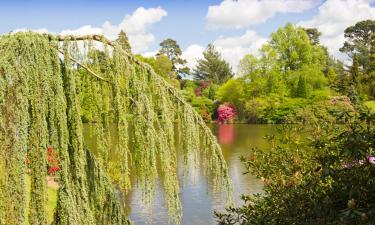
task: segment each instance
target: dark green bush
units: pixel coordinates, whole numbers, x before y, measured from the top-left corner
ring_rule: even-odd
[[[264,193],[250,196],[243,196],[244,205],[236,208],[228,208],[225,213],[215,213],[219,224],[223,225],[246,224],[345,224],[374,224],[375,218],[375,158],[369,157],[375,155],[375,116],[368,113],[360,113],[354,118],[346,114],[342,119],[347,123],[343,125],[334,125],[327,123],[319,123],[312,127],[285,125],[282,130],[282,136],[276,140],[269,136],[272,148],[268,149],[254,149],[252,154],[243,160],[248,170],[264,181]]]

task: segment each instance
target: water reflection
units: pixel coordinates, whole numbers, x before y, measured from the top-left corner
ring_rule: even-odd
[[[236,205],[241,204],[240,197],[241,194],[261,193],[262,183],[251,174],[242,175],[245,170],[243,163],[239,160],[240,156],[247,156],[251,151],[252,147],[267,147],[268,143],[264,138],[265,135],[275,133],[275,126],[269,125],[224,124],[220,125],[212,124],[211,128],[213,132],[217,137],[222,148],[224,157],[228,165],[230,176],[233,182],[234,194],[234,201]],[[198,225],[215,224],[215,219],[213,216],[213,210],[221,210],[225,208],[226,200],[222,194],[213,194],[210,189],[210,186],[201,170],[198,174],[190,173],[184,177],[181,167],[179,170],[180,186],[181,191],[180,196],[183,212],[182,225]],[[168,219],[167,210],[164,206],[164,201],[163,188],[159,180],[151,209],[145,209],[142,204],[141,199],[142,192],[135,186],[131,192],[126,196],[126,201],[131,219],[137,225],[145,225],[150,223],[158,225],[164,225],[168,224]],[[88,133],[84,136],[90,146],[90,139]],[[135,184],[135,177],[133,177],[133,184]],[[182,162],[179,166],[182,167]]]
[[[234,124],[222,124],[218,125],[218,133],[217,137],[219,142],[219,144],[223,145],[226,144],[230,144],[233,142],[234,134]]]

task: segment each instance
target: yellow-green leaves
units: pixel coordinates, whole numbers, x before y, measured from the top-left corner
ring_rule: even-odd
[[[122,203],[117,192],[121,191],[125,193],[132,189],[130,174],[136,175],[136,184],[141,188],[145,205],[151,205],[158,180],[162,182],[171,223],[178,224],[183,216],[179,198],[180,188],[177,173],[177,144],[182,145],[186,168],[191,166],[197,169],[202,161],[207,175],[213,178],[212,183],[216,189],[230,192],[231,188],[226,165],[216,140],[199,115],[184,100],[181,94],[168,84],[147,65],[137,60],[116,43],[112,44],[102,38],[83,38],[71,37],[62,43],[58,42],[56,37],[27,32],[0,36],[0,189],[0,224],[25,224],[25,219],[28,215],[30,223],[43,225],[47,223],[46,153],[49,145],[59,152],[59,181],[58,200],[54,220],[55,225],[102,224],[129,224]],[[85,147],[82,118],[91,125],[97,151],[92,153]],[[30,205],[26,206],[24,174],[29,171],[31,179],[31,196]],[[176,126],[182,140],[176,138]],[[26,169],[26,161],[30,162],[30,171]],[[92,76],[92,71],[105,80]],[[30,214],[25,215],[28,206]],[[111,128],[116,130],[114,135]]]

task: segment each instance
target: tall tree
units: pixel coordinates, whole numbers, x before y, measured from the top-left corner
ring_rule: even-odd
[[[320,40],[321,32],[316,28],[303,28],[304,30],[307,34],[310,40],[313,45],[318,45],[320,44]]]
[[[242,76],[248,75],[255,72],[260,69],[260,65],[259,61],[255,56],[251,54],[246,54],[240,61],[238,67],[238,73],[241,77]]]
[[[265,54],[276,54],[276,58],[280,66],[280,69],[284,72],[296,70],[300,69],[304,66],[314,64],[320,64],[327,57],[323,49],[319,46],[313,46],[308,35],[303,28],[297,27],[292,24],[288,23],[286,26],[278,29],[277,32],[271,34],[271,39],[268,44],[268,46],[263,47],[263,52],[266,51]]]
[[[375,72],[375,32],[373,32],[372,35],[371,44],[369,60],[369,68],[370,72]]]
[[[357,23],[353,26],[346,28],[344,35],[346,39],[342,48],[340,48],[340,51],[348,54],[349,57],[353,58],[355,53],[359,54],[358,55],[359,65],[363,67],[364,72],[367,73],[368,71],[369,59],[371,44],[371,36],[374,31],[375,33],[375,20],[364,20],[366,21],[361,21]]]
[[[320,89],[326,85],[326,79],[323,72],[327,65],[328,57],[327,53],[323,47],[319,45],[313,45],[309,37],[303,28],[294,26],[293,24],[288,23],[287,25],[277,30],[277,32],[272,33],[270,41],[262,47],[262,61],[266,62],[264,68],[273,68],[273,75],[280,74],[280,78],[284,80],[287,85],[290,94],[293,95],[296,89],[296,85],[299,81],[301,75],[303,75],[309,90]]]
[[[172,62],[173,66],[173,70],[177,72],[179,75],[182,74],[188,74],[190,73],[190,69],[186,66],[187,61],[185,59],[181,58],[182,52],[181,48],[180,47],[176,41],[170,38],[166,39],[160,43],[161,48],[157,54],[157,56],[162,55],[166,56]]]
[[[297,86],[295,92],[295,97],[306,98],[308,94],[307,89],[306,80],[304,76],[300,75],[299,78]]]
[[[330,69],[329,67],[326,75],[328,81],[328,85],[332,88],[336,88],[337,82],[337,75],[334,69],[330,67]]]
[[[203,53],[204,58],[199,60],[197,65],[193,73],[195,79],[200,80],[210,80],[217,84],[222,84],[229,80],[233,75],[230,65],[222,58],[220,53],[216,49],[214,45],[210,44]]]
[[[130,53],[132,52],[131,47],[129,43],[129,42],[128,38],[126,34],[122,29],[118,35],[118,37],[117,41],[122,48],[126,51]]]
[[[367,86],[367,90],[366,91],[368,95],[371,99],[375,100],[375,32],[373,32],[372,36],[370,53],[369,60],[369,64],[368,73],[364,78],[364,80]]]
[[[359,70],[359,62],[358,55],[356,54],[354,54],[353,58],[353,62],[351,68],[351,82],[355,87],[358,84],[359,80],[360,73]]]

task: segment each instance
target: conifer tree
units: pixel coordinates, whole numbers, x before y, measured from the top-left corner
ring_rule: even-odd
[[[371,41],[370,58],[369,67],[370,73],[373,72],[375,72],[375,32],[373,32]]]
[[[296,97],[306,98],[307,96],[307,91],[306,78],[305,80],[304,76],[300,76],[298,82],[295,94]]]
[[[217,84],[221,84],[224,83],[234,76],[233,75],[230,65],[221,57],[220,53],[216,50],[214,45],[209,44],[206,50],[203,52],[204,58],[199,60],[193,74],[196,80],[210,80]]]
[[[368,86],[368,93],[370,97],[370,98],[375,99],[375,33],[374,31],[372,35],[371,46],[370,54],[369,69],[369,73],[366,78],[366,82]]]
[[[353,105],[358,105],[360,101],[357,90],[356,89],[354,85],[352,85],[349,87],[349,91],[348,96],[351,101]]]
[[[126,34],[123,30],[121,30],[118,36],[118,37],[117,41],[122,48],[126,51],[130,53],[131,53],[132,49],[131,51],[131,46],[130,46],[128,38]]]
[[[358,55],[356,54],[354,54],[352,67],[351,68],[351,81],[353,85],[356,85],[358,83],[359,79],[359,66]]]

